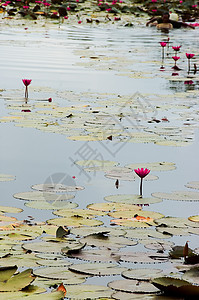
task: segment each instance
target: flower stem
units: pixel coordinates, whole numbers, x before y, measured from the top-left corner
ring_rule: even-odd
[[[25,90],[25,98],[28,98],[28,87],[26,85]]]
[[[190,71],[190,59],[188,59],[188,75]]]
[[[142,198],[142,188],[143,178],[141,178],[140,187],[140,195]]]

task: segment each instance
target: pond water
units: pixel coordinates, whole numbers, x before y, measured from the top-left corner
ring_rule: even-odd
[[[153,105],[156,114],[149,113],[143,125],[146,126],[149,119],[154,116],[159,120],[165,116],[171,121],[167,123],[160,122],[161,126],[170,126],[175,127],[184,122],[192,122],[186,126],[192,129],[193,142],[185,146],[175,146],[159,145],[154,143],[122,142],[123,146],[116,151],[110,142],[107,147],[107,141],[89,141],[69,140],[65,135],[29,128],[14,126],[13,122],[0,124],[1,148],[1,173],[16,175],[16,181],[1,182],[1,205],[20,207],[25,211],[16,215],[18,219],[26,219],[29,215],[40,221],[45,221],[50,218],[54,218],[52,211],[35,209],[24,206],[24,201],[13,198],[13,194],[30,190],[33,184],[44,183],[49,176],[61,173],[75,176],[75,184],[86,187],[83,191],[77,192],[74,201],[82,208],[86,208],[87,204],[104,202],[104,197],[109,195],[139,193],[139,181],[121,181],[117,191],[113,180],[105,178],[103,172],[89,172],[89,177],[71,161],[84,159],[78,154],[81,148],[86,145],[92,149],[92,160],[100,156],[104,160],[116,161],[122,166],[134,163],[167,162],[175,163],[177,169],[170,171],[151,173],[158,176],[158,180],[144,182],[144,196],[149,197],[151,193],[160,192],[187,191],[185,184],[192,181],[198,181],[198,150],[199,146],[198,117],[193,118],[194,111],[197,116],[199,108],[197,98],[198,84],[197,75],[192,79],[195,85],[189,86],[185,85],[183,78],[187,79],[187,60],[184,52],[197,53],[196,62],[198,58],[198,30],[174,30],[168,33],[160,32],[153,28],[146,28],[142,26],[136,26],[132,28],[116,27],[78,26],[71,26],[64,24],[59,28],[55,25],[46,24],[42,28],[27,21],[23,26],[0,26],[1,71],[0,75],[1,91],[0,106],[1,118],[19,110],[8,109],[8,104],[18,99],[23,102],[24,88],[21,78],[33,79],[29,89],[29,103],[34,102],[38,99],[53,98],[53,103],[61,107],[75,105],[89,105],[97,109],[108,99],[117,98],[116,103],[121,97],[134,96],[138,93],[147,100],[147,105]],[[198,214],[198,202],[162,200],[164,201],[142,209],[160,212],[166,216],[181,217],[187,217]],[[182,69],[179,73],[180,81],[174,81],[172,75],[172,45],[182,45],[182,49],[179,55],[181,59],[178,64]],[[176,236],[171,239],[175,244],[182,245],[189,239],[191,248],[198,247],[198,235],[192,235],[188,237]],[[161,52],[160,41],[167,41],[170,37],[170,48],[165,47],[165,72],[160,72],[161,60]],[[175,100],[177,105],[171,109],[156,111],[157,106],[168,102],[169,96],[171,105]],[[104,278],[96,281],[105,285],[111,279]],[[110,218],[103,218],[105,225],[110,226]],[[179,120],[179,113],[184,114],[184,120]],[[191,109],[187,108],[191,101]],[[89,281],[96,282],[95,278]],[[188,118],[189,112],[192,119]],[[111,103],[111,109],[115,107]],[[181,104],[187,107],[180,107]]]

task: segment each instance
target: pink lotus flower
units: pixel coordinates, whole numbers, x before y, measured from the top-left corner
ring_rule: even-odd
[[[160,44],[163,48],[164,47],[168,44],[165,42],[160,42]]]
[[[48,98],[48,101],[51,102],[52,102],[52,98]]]
[[[135,173],[141,178],[140,187],[140,195],[142,198],[142,188],[143,178],[147,176],[149,174],[150,170],[146,168],[147,169],[140,168],[142,169],[137,168],[139,169],[134,169]]]
[[[181,46],[172,46],[172,49],[177,52],[178,51],[180,50]]]
[[[68,10],[66,11],[70,11],[70,7],[65,8]]]
[[[172,56],[173,60],[176,61],[180,59],[180,57],[176,56]]]
[[[30,84],[32,80],[26,79],[22,79],[22,81],[25,86],[25,98],[28,98],[28,87]]]
[[[186,53],[186,57],[189,59],[193,58],[195,55],[195,54]]]
[[[83,22],[80,20],[79,19],[78,24],[81,24]]]

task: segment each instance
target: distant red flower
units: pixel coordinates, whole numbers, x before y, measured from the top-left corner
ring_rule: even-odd
[[[52,102],[52,98],[48,98],[48,101],[51,102]]]

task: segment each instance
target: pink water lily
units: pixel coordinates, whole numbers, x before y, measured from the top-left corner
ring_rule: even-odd
[[[25,86],[25,98],[28,98],[28,87],[30,84],[32,80],[30,79],[22,79],[22,81]]]
[[[195,55],[196,54],[186,53],[186,56],[188,60],[188,75],[190,71],[190,59],[194,57]]]
[[[164,47],[168,44],[165,42],[160,42],[160,44],[163,48]]]
[[[172,46],[172,49],[177,52],[178,51],[180,50],[181,46],[182,45],[178,46]]]
[[[138,169],[134,169],[134,172],[141,178],[140,187],[140,195],[142,198],[142,188],[143,178],[147,176],[150,172],[150,170],[146,168],[145,169],[143,168],[139,169],[138,167]]]
[[[176,56],[172,56],[173,60],[176,61],[180,59],[180,57]]]

